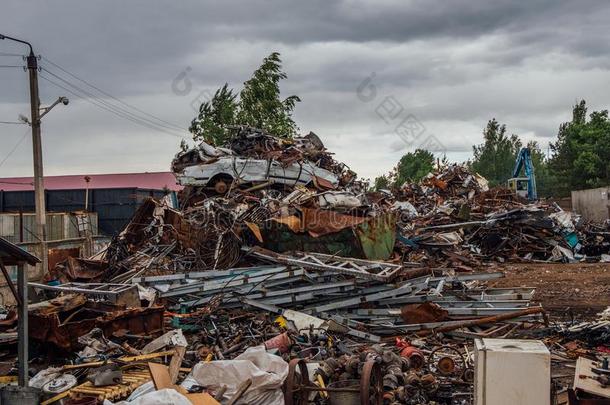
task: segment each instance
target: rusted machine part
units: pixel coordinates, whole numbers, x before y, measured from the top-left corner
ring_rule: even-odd
[[[402,357],[409,359],[410,365],[413,369],[419,370],[424,366],[426,361],[424,356],[421,351],[413,346],[410,345],[403,348],[400,353]]]
[[[420,384],[420,377],[414,372],[410,372],[406,375],[405,380],[405,384],[409,386],[416,386]]]
[[[223,194],[227,192],[228,188],[228,186],[224,181],[220,180],[216,182],[214,186],[214,190],[219,194]]]
[[[475,376],[474,369],[469,367],[469,368],[466,369],[462,375],[462,379],[466,382],[473,383],[475,378]]]
[[[448,356],[443,356],[437,363],[437,368],[442,375],[445,376],[451,375],[455,372],[456,366],[455,362],[452,358]]]
[[[434,366],[438,372],[443,376],[461,375],[466,371],[467,367],[466,360],[461,352],[457,348],[450,346],[441,346],[432,350],[428,358],[428,364]],[[442,356],[436,360],[435,356],[437,353]],[[450,355],[446,352],[451,352],[455,355]],[[456,358],[459,359],[459,365],[456,361]]]
[[[436,377],[432,374],[424,374],[421,378],[420,380],[423,387],[432,387],[432,386],[436,385],[437,381]]]
[[[382,373],[380,365],[373,360],[369,360],[363,366],[360,384],[360,389],[361,405],[381,405],[383,402],[383,393],[384,395]]]
[[[285,405],[307,405],[310,391],[331,392],[352,392],[359,393],[361,405],[382,405],[384,395],[382,374],[380,365],[373,360],[366,361],[363,365],[358,389],[349,387],[345,388],[321,387],[310,383],[308,373],[306,361],[298,358],[289,361],[289,372],[284,384]]]
[[[345,368],[346,372],[353,374],[357,374],[361,363],[358,355],[353,355],[346,359]]]
[[[289,372],[284,384],[285,402],[286,405],[306,405],[308,402],[308,398],[309,392],[307,388],[310,384],[306,362],[302,359],[296,359],[289,361]]]

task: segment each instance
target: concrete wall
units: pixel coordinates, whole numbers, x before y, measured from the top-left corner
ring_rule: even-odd
[[[574,211],[582,215],[586,220],[597,221],[603,221],[610,218],[610,201],[609,196],[610,190],[610,187],[605,187],[585,190],[571,191],[572,207]]]

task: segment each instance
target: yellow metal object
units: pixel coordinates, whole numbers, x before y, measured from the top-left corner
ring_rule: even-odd
[[[160,357],[171,356],[175,354],[175,350],[165,351],[143,355],[133,356],[128,356],[122,357],[117,360],[120,362],[125,362],[125,363],[142,361]],[[98,367],[109,363],[113,361],[97,361],[99,362],[94,362],[78,364],[74,365],[64,365],[61,370],[67,370],[84,368],[93,367]]]
[[[10,384],[18,381],[18,377],[16,376],[0,376],[0,384]]]
[[[316,374],[316,379],[321,388],[326,388],[323,379],[320,374]],[[321,395],[325,398],[328,398],[328,392],[326,391],[320,391]]]
[[[280,315],[274,321],[274,323],[278,324],[278,326],[285,328],[287,327],[287,321],[284,317]]]

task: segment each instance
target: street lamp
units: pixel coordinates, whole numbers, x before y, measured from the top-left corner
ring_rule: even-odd
[[[54,103],[47,107],[40,108],[41,113],[40,114],[39,119],[41,119],[54,107],[58,104],[61,103],[64,105],[68,105],[69,104],[69,100],[67,97],[61,96]]]

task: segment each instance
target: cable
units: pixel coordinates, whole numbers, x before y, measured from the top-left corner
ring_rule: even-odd
[[[179,126],[179,125],[169,122],[136,107],[112,95],[87,81],[79,77],[62,67],[46,58],[47,57],[42,57],[44,60],[56,68],[87,85],[108,97],[130,108],[154,119],[160,122],[167,124],[176,129],[183,131],[188,131],[187,129]]]
[[[0,52],[0,56],[12,56],[23,57],[25,56],[20,54],[14,53],[10,53]]]
[[[159,130],[158,128],[150,126],[149,125],[133,119],[105,106],[72,90],[52,80],[41,74],[40,73],[39,77],[44,80],[50,83],[59,88],[60,88],[78,98],[88,102],[95,106],[120,117],[126,119],[135,123],[139,125],[142,125],[150,129]],[[173,136],[178,136],[174,134],[167,133]]]
[[[81,95],[70,89],[52,80],[41,74],[40,73],[39,77],[48,82],[66,91],[71,94],[100,108],[106,111],[137,124],[145,127],[149,129],[155,130],[169,135],[183,139],[187,139],[185,136],[172,133],[163,130],[157,127],[151,125],[147,122],[138,120],[131,117],[114,109],[106,107],[104,104]]]
[[[13,124],[22,125],[27,124],[23,122],[7,121],[0,121],[0,124]]]
[[[145,118],[143,118],[122,108],[110,103],[103,99],[98,97],[94,94],[82,88],[54,73],[45,68],[40,68],[43,70],[64,83],[69,86],[84,94],[89,98],[93,99],[100,103],[101,103],[115,111],[128,115],[135,119],[148,123],[148,124],[171,130],[173,131],[175,129],[151,121]]]
[[[134,120],[136,120],[146,125],[150,128],[159,130],[168,133],[165,129],[172,131],[176,131],[172,128],[161,124],[158,124],[147,119],[134,114],[122,108],[110,103],[103,99],[98,97],[90,92],[76,85],[52,72],[45,68],[41,69],[79,92],[85,94],[85,98],[81,95],[80,97],[86,99],[92,99],[112,110],[116,113],[121,114],[125,119],[127,115]],[[174,133],[170,135],[184,137]]]
[[[0,65],[0,68],[25,68],[25,66],[21,65]]]
[[[183,131],[188,131],[187,129],[178,125],[162,119],[158,117],[136,107],[122,100],[103,90],[89,82],[79,77],[62,67],[51,61],[45,57],[43,57],[44,60],[65,73],[78,80],[101,93],[106,96],[124,105],[127,107],[146,115],[160,122],[167,124],[176,129]]]
[[[29,127],[28,129],[17,143],[9,152],[1,162],[0,160],[0,167],[4,164],[17,149],[25,139],[29,132]]]

